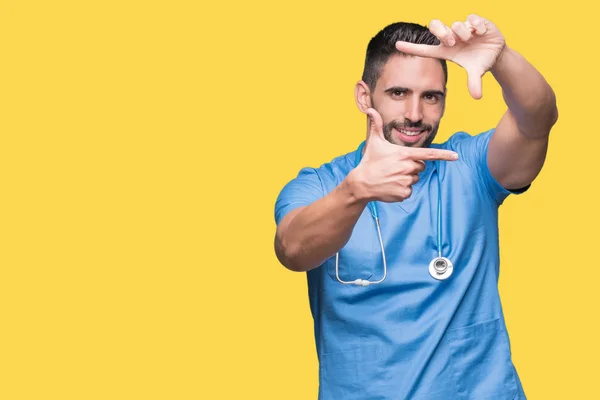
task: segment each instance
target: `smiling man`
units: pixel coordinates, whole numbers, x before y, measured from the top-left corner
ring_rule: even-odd
[[[466,20],[447,26],[438,20],[432,20],[428,28],[414,23],[396,23],[386,27],[369,42],[362,80],[356,84],[355,97],[359,110],[368,115],[366,140],[355,151],[339,156],[317,168],[305,168],[281,190],[275,205],[276,232],[274,249],[280,262],[291,271],[306,271],[319,365],[319,400],[385,399],[526,399],[512,356],[498,289],[499,265],[498,208],[509,195],[527,192],[544,165],[550,132],[558,117],[554,92],[537,70],[508,45],[500,31],[490,20],[471,14]],[[468,74],[468,89],[475,100],[482,97],[481,77],[489,71],[501,87],[507,109],[496,126],[475,134],[456,132],[443,144],[434,143],[446,105],[447,60],[464,67]]]
[[[392,143],[413,147],[429,147],[435,137],[444,111],[447,75],[446,63],[432,58],[410,57],[402,56],[392,47],[385,45],[386,36],[373,38],[365,67],[362,80],[356,85],[356,97],[359,108],[364,112],[371,106],[387,121],[383,128],[384,138]],[[434,35],[423,35],[416,42],[433,43]],[[412,31],[404,30],[407,35]],[[412,28],[418,29],[417,25]]]

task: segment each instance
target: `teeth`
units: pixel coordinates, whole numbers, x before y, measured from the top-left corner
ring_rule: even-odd
[[[415,136],[421,133],[421,131],[409,131],[402,129],[398,130],[403,134],[407,135],[408,136]]]

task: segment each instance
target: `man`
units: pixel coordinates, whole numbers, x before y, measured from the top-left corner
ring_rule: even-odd
[[[542,76],[522,56],[506,45],[503,35],[493,23],[475,14],[448,27],[435,19],[426,27],[410,23],[395,23],[382,30],[369,42],[362,80],[355,87],[356,106],[368,116],[366,141],[355,151],[336,158],[318,168],[305,168],[282,189],[275,206],[277,229],[274,248],[281,263],[292,271],[307,271],[311,312],[314,318],[319,370],[319,398],[323,400],[380,399],[526,399],[513,361],[497,285],[499,275],[498,208],[509,195],[526,192],[544,165],[550,131],[558,117],[555,95]],[[468,74],[468,88],[474,99],[482,98],[481,76],[489,70],[500,86],[508,109],[495,128],[473,135],[459,131],[442,144],[433,144],[445,107],[447,74],[446,59],[464,67]]]

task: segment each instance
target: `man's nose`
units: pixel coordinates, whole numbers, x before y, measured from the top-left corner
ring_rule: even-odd
[[[418,97],[413,97],[407,105],[404,116],[405,118],[415,122],[423,119],[423,113],[421,101]]]

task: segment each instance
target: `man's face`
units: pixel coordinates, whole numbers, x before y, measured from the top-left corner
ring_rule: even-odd
[[[393,55],[387,61],[371,95],[372,107],[382,116],[384,135],[389,142],[400,145],[414,147],[428,147],[433,141],[437,133],[439,125],[445,106],[445,81],[443,69],[440,61],[434,58],[425,58],[413,56]]]

